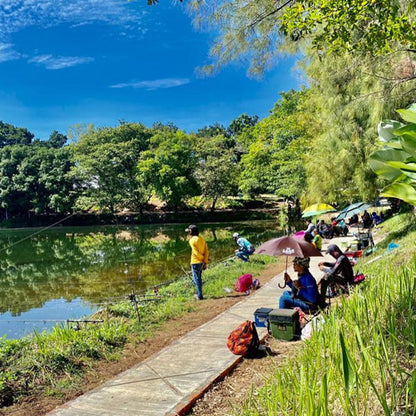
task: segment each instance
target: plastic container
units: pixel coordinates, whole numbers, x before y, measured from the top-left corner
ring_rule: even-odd
[[[269,315],[269,313],[274,309],[272,308],[258,308],[254,313],[255,323],[257,327],[267,327],[267,323]]]
[[[301,332],[299,318],[299,314],[297,311],[290,309],[273,309],[268,316],[269,324],[270,328],[269,329],[272,336],[277,339],[287,341],[296,340],[300,339]]]

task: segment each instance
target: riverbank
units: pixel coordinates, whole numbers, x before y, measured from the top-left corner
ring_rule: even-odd
[[[82,212],[69,214],[39,215],[29,212],[27,216],[14,217],[0,222],[0,228],[7,228],[46,227],[51,225],[72,226],[121,225],[128,225],[182,223],[199,223],[243,221],[266,220],[276,219],[280,211],[279,204],[277,203],[254,203],[243,205],[239,207],[220,209],[213,211],[205,209],[192,209],[173,211],[162,209],[145,210],[141,213],[133,212],[125,212],[113,214],[109,213],[100,213]]]
[[[2,401],[1,415],[30,416],[42,415],[53,408],[95,387],[116,374],[140,362],[184,334],[208,321],[241,300],[241,294],[227,292],[226,288],[233,288],[235,281],[239,275],[249,272],[260,279],[263,284],[282,270],[283,263],[267,256],[255,256],[249,264],[234,260],[207,270],[204,274],[204,288],[206,299],[202,302],[195,301],[193,297],[193,285],[189,278],[182,279],[160,289],[158,294],[160,300],[140,305],[140,323],[137,322],[137,316],[133,305],[129,302],[120,303],[111,305],[95,318],[103,318],[105,322],[94,327],[82,326],[80,332],[69,329],[56,328],[51,334],[41,334],[33,337],[8,342],[4,340],[0,343],[0,348],[2,377],[0,385],[0,397]]]
[[[367,275],[367,279],[349,298],[342,298],[338,309],[333,308],[323,327],[324,331],[309,342],[284,342],[269,338],[272,354],[264,359],[245,360],[228,376],[216,385],[200,399],[188,414],[194,416],[221,416],[235,414],[250,416],[261,414],[313,414],[319,408],[323,414],[347,414],[375,416],[397,414],[414,414],[415,399],[412,386],[416,369],[414,335],[413,305],[416,301],[414,287],[416,225],[414,217],[398,216],[383,224],[375,233],[376,248],[372,254],[361,259],[356,268]],[[344,347],[339,341],[343,332]],[[349,376],[342,372],[349,371]]]

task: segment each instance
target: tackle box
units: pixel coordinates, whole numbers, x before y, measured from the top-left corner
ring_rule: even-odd
[[[268,316],[269,314],[273,309],[274,308],[258,308],[254,313],[255,323],[257,327],[267,327]]]
[[[296,339],[300,339],[301,331],[299,319],[299,314],[296,310],[288,309],[274,309],[268,313],[268,317],[270,328],[270,332],[273,337],[280,340],[284,340],[288,341]]]

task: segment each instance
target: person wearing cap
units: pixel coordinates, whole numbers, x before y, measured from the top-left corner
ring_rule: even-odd
[[[255,250],[253,245],[246,239],[242,237],[241,237],[239,233],[235,232],[232,237],[236,242],[239,247],[235,252],[236,256],[240,258],[242,260],[246,262],[249,261],[249,257]]]
[[[351,263],[348,258],[336,244],[332,244],[327,247],[326,253],[331,255],[336,261],[334,262],[322,262],[317,265],[325,274],[319,283],[320,287],[321,298],[325,299],[327,288],[331,283],[337,283],[343,286],[354,283],[354,274]]]
[[[196,297],[199,301],[203,299],[202,286],[202,271],[206,269],[209,259],[208,260],[209,253],[207,245],[203,237],[199,235],[199,231],[197,225],[192,224],[185,230],[188,234],[189,238],[189,244],[191,248],[191,267],[193,280],[195,284],[196,288]]]
[[[310,257],[295,257],[293,261],[293,266],[294,270],[297,274],[297,278],[292,280],[289,274],[286,271],[284,275],[285,284],[291,288],[291,291],[284,291],[279,300],[279,309],[290,309],[296,307],[300,307],[304,312],[308,313],[317,308],[319,301],[319,296],[317,284],[315,279],[309,270]]]

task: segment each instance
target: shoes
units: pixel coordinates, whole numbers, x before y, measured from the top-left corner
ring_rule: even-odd
[[[196,299],[197,300],[203,300],[203,297],[199,297],[199,296],[195,294],[194,296]]]

